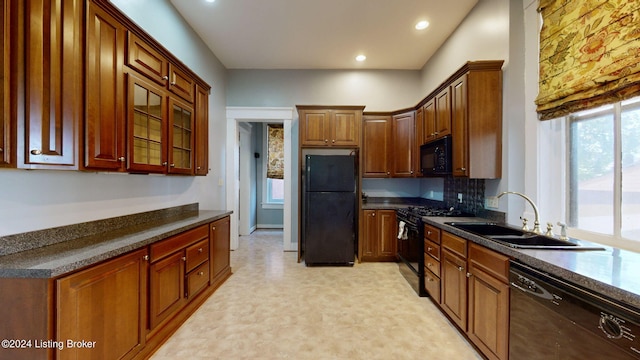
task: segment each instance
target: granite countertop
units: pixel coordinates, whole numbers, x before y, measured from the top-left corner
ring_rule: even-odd
[[[423,217],[424,222],[438,227],[444,230],[508,256],[517,261],[595,292],[636,307],[640,309],[640,278],[638,274],[640,267],[640,254],[602,245],[605,250],[560,250],[516,249],[491,240],[445,224],[445,222],[483,222],[487,219],[477,218],[449,217]],[[587,245],[593,245],[593,243],[576,240]]]
[[[422,198],[406,197],[369,197],[362,201],[362,210],[373,210],[396,209],[413,206],[433,206],[437,207],[441,206],[441,202]]]
[[[154,220],[150,220],[114,229],[91,234],[6,255],[0,257],[0,277],[9,278],[53,278],[143,247],[171,236],[211,222],[229,215],[231,211],[190,211]],[[28,238],[29,232],[21,235],[22,242]]]

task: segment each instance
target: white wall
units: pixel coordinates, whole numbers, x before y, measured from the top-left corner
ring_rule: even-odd
[[[224,180],[225,126],[225,91],[226,75],[224,67],[201,41],[167,0],[113,0],[123,11],[212,86],[209,107],[210,113],[209,138],[209,159],[211,171],[207,177],[191,177],[90,173],[70,171],[0,169],[0,188],[4,189],[0,195],[0,236],[99,219],[197,202],[201,209],[225,209],[224,186],[217,185],[219,177]]]

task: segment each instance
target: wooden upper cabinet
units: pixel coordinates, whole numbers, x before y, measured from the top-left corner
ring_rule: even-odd
[[[184,71],[169,61],[164,55],[149,44],[131,32],[129,32],[128,43],[127,65],[147,77],[151,80],[165,87],[174,94],[189,102],[193,102],[194,98],[194,92],[195,80]]]
[[[57,280],[57,320],[57,340],[66,343],[67,339],[95,341],[95,348],[77,348],[69,347],[57,352],[57,359],[132,359],[145,344],[146,336],[147,288],[148,264],[145,258],[148,252],[145,248]]]
[[[450,87],[448,86],[436,95],[435,99],[436,109],[436,113],[434,125],[434,139],[436,139],[451,134],[451,121],[452,117],[451,112],[451,102]]]
[[[194,139],[195,119],[194,112],[190,105],[179,100],[170,97],[168,101],[169,114],[168,119],[168,147],[169,151],[168,156],[169,162],[168,173],[189,175],[193,174],[194,146],[195,142]]]
[[[357,111],[337,109],[332,111],[330,126],[330,140],[332,146],[360,146],[360,132],[362,117],[362,113]]]
[[[126,151],[125,146],[126,141],[125,134],[126,123],[125,90],[123,68],[127,28],[94,3],[88,1],[86,39],[86,72],[85,89],[86,99],[84,133],[84,168],[121,171],[125,170]]]
[[[169,61],[158,51],[137,36],[133,32],[129,32],[128,41],[128,48],[127,65],[136,70],[158,84],[165,86],[168,82],[169,78]]]
[[[464,72],[452,82],[452,129],[453,151],[453,175],[472,178],[492,179],[501,177],[502,163],[502,61],[483,61],[470,63],[463,67]]]
[[[208,90],[199,85],[196,87],[195,110],[195,175],[206,175],[208,172],[208,131],[209,113],[208,108],[209,94]]]
[[[410,111],[405,113],[394,115],[392,119],[392,141],[393,147],[392,166],[392,177],[414,177],[415,171],[414,156],[416,156],[414,147],[415,135],[414,137],[415,127],[415,111]]]
[[[166,171],[167,163],[167,126],[166,95],[163,89],[149,81],[137,77],[130,73],[128,77],[128,101],[127,106],[128,128],[128,140],[127,169],[132,172],[157,172],[162,173]]]
[[[25,97],[17,100],[21,107],[18,118],[23,118],[24,126],[19,127],[25,141],[21,144],[18,167],[29,168],[78,169],[77,147],[78,127],[81,120],[83,107],[82,85],[83,73],[83,20],[84,0],[55,0],[53,1],[24,1],[25,15],[24,38],[25,50],[23,62],[24,70],[24,92],[18,96]]]
[[[329,139],[329,125],[330,112],[327,110],[305,110],[299,112],[300,141],[300,145],[309,146],[330,146]]]
[[[363,132],[362,153],[363,157],[362,164],[362,177],[372,177],[383,178],[391,176],[390,154],[391,150],[392,120],[390,115],[365,115],[363,118]]]
[[[12,51],[15,52],[17,43],[16,38],[16,34],[12,23],[16,21],[17,15],[16,6],[18,2],[6,0],[0,1],[0,8],[2,12],[0,19],[3,32],[1,39],[3,55],[0,61],[0,68],[2,72],[3,84],[2,89],[0,89],[0,111],[2,118],[0,122],[0,167],[11,167],[15,166],[15,133],[16,129],[15,114],[15,101],[12,94],[17,93],[14,89],[15,85],[15,71],[11,69],[17,64],[12,59]]]
[[[195,81],[185,72],[181,70],[177,67],[171,64],[169,66],[169,90],[173,93],[190,102],[193,102],[194,98],[195,85]]]
[[[446,86],[446,87],[426,102],[422,108],[424,112],[423,141],[428,142],[451,134],[451,123],[452,119],[451,100],[451,86]]]
[[[300,146],[317,147],[360,147],[360,134],[362,123],[362,114],[363,106],[326,107],[316,106],[297,106],[299,115],[299,124]]]

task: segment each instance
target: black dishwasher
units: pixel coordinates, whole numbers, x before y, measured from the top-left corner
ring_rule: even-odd
[[[515,360],[535,360],[546,359],[571,360],[602,359],[615,360],[640,359],[640,339],[635,338],[640,335],[640,314],[637,310],[608,299],[519,263],[512,262],[510,274],[511,293],[510,298],[510,333],[509,358]]]

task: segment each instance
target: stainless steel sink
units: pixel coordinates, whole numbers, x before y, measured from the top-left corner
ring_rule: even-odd
[[[471,222],[467,223],[453,222],[444,222],[446,224],[462,230],[476,234],[510,247],[522,249],[538,249],[561,250],[605,250],[601,246],[584,244],[574,239],[571,239],[567,241],[530,232],[495,223],[489,223]]]

